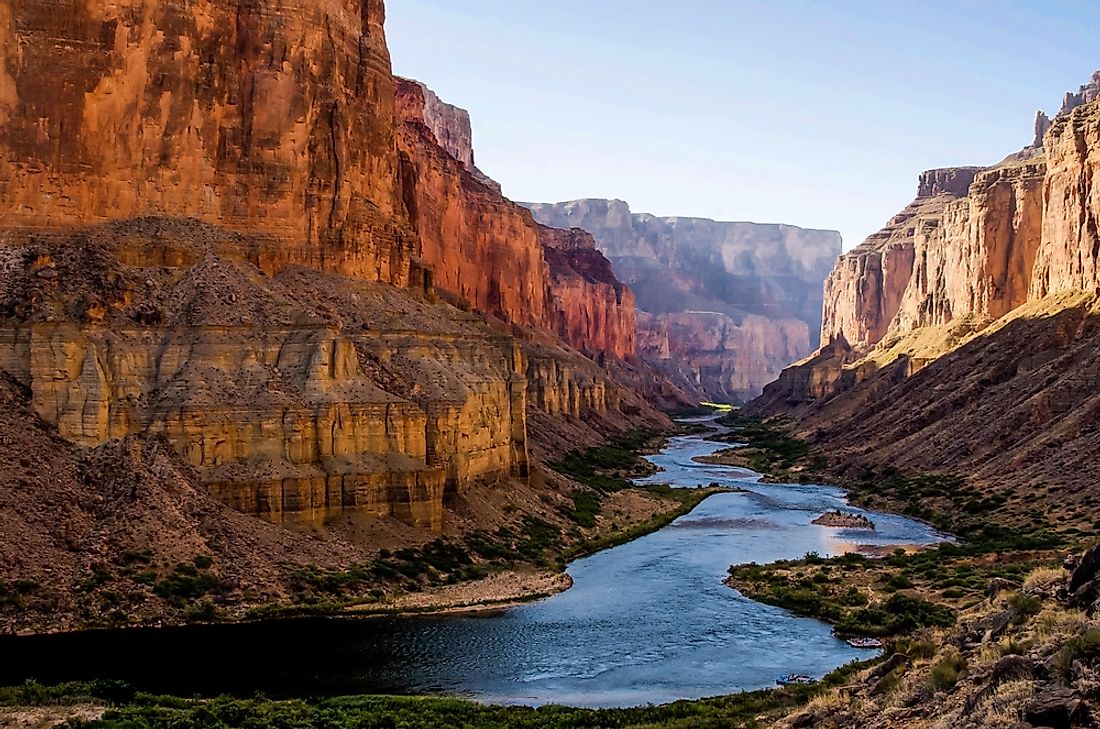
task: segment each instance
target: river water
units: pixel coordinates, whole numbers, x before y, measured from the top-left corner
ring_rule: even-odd
[[[126,679],[142,688],[185,695],[228,692],[245,695],[258,691],[274,696],[356,693],[448,693],[496,703],[625,706],[710,696],[774,685],[775,676],[794,672],[820,676],[843,663],[870,656],[832,636],[828,625],[747,599],[722,583],[730,564],[797,558],[811,551],[825,556],[848,552],[863,544],[926,544],[943,538],[926,525],[900,516],[864,511],[847,505],[843,490],[821,485],[762,484],[750,470],[698,464],[691,459],[727,447],[696,436],[674,437],[662,453],[649,458],[663,470],[646,480],[690,488],[714,483],[745,488],[748,492],[716,494],[663,530],[570,564],[574,588],[547,599],[486,615],[371,619],[305,619],[251,624],[102,632],[0,640],[0,684],[18,683],[31,675],[45,681],[113,676]],[[833,529],[810,524],[821,513],[834,507],[868,515],[876,524],[876,531]]]

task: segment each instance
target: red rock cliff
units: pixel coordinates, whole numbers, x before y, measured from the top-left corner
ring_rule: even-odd
[[[897,313],[914,269],[914,239],[939,225],[946,205],[964,194],[980,168],[947,168],[924,172],[919,179],[917,198],[879,231],[855,248],[841,256],[825,282],[821,341],[827,343],[840,337],[857,349],[863,349],[874,345],[883,338]]]
[[[393,124],[393,82],[383,28],[383,0],[319,0],[315,2],[256,3],[227,0],[197,0],[187,3],[91,0],[63,6],[31,0],[15,0],[0,7],[0,203],[6,225],[57,228],[153,214],[196,218],[232,229],[270,235],[272,244],[257,254],[257,261],[270,273],[289,261],[363,278],[404,284],[417,243],[404,223]]]
[[[608,262],[589,238],[538,226],[527,209],[507,199],[474,166],[467,113],[442,102],[420,82],[398,79],[396,107],[401,121],[398,138],[406,163],[406,201],[410,216],[422,242],[422,257],[435,270],[435,285],[466,300],[476,309],[521,326],[552,331],[580,351],[626,358],[634,354],[633,295],[614,275]]]
[[[580,229],[566,230],[539,226],[540,239],[550,272],[551,310],[552,324],[556,332],[575,349],[591,354],[605,353],[625,359],[635,355],[635,316],[633,292],[617,279],[608,260],[597,248],[592,235]]]
[[[960,346],[997,321],[1013,317],[1024,307],[1049,313],[1071,299],[1047,298],[1076,292],[1094,292],[1100,285],[1100,238],[1095,221],[1100,218],[1100,204],[1094,190],[1100,177],[1100,87],[1097,78],[1071,96],[1053,122],[1038,124],[1046,132],[1040,146],[1033,145],[989,169],[962,168],[922,175],[918,199],[867,242],[840,258],[825,287],[824,339],[842,339],[852,347],[788,371],[766,391],[757,408],[771,411],[852,388],[885,365],[904,357],[906,365],[896,370],[907,376]],[[799,370],[814,366],[813,378]],[[839,370],[831,376],[823,374],[829,366]]]

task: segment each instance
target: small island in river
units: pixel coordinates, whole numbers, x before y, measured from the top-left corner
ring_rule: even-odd
[[[875,526],[874,522],[865,516],[853,513],[848,513],[838,510],[834,510],[825,513],[812,521],[812,524],[829,527],[863,529],[874,530]]]

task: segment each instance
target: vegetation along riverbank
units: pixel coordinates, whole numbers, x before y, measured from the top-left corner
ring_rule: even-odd
[[[835,483],[848,489],[852,502],[863,507],[900,512],[927,521],[960,539],[913,552],[899,549],[880,559],[855,553],[827,559],[812,553],[799,560],[731,566],[727,584],[749,597],[831,623],[840,635],[882,637],[888,646],[881,664],[858,673],[847,687],[822,693],[811,708],[795,713],[776,725],[837,727],[874,724],[882,727],[921,725],[934,720],[945,726],[1016,727],[1021,718],[1037,726],[1077,726],[1096,710],[1089,697],[1100,654],[1100,625],[1092,617],[1097,595],[1095,581],[1100,557],[1090,536],[1071,524],[1061,528],[1034,518],[1027,505],[973,488],[960,475],[861,469],[851,463],[831,462],[827,455],[791,433],[782,420],[752,420],[735,414],[722,420],[731,430],[719,438],[743,445],[725,454],[761,471],[769,481]]]

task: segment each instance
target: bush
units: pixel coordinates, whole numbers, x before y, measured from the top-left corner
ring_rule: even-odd
[[[1008,605],[1013,614],[1012,619],[1015,624],[1021,624],[1031,617],[1037,614],[1042,608],[1042,603],[1039,598],[1024,592],[1014,592],[1008,598]]]
[[[155,594],[171,602],[178,604],[203,596],[218,586],[218,580],[216,576],[202,570],[193,563],[182,563],[177,565],[168,576],[156,582],[153,590]]]
[[[597,516],[601,510],[601,499],[594,491],[580,491],[572,495],[573,508],[564,507],[560,510],[562,514],[582,527],[591,528],[595,526]]]
[[[950,653],[943,658],[934,665],[931,672],[931,683],[933,690],[939,692],[951,690],[965,673],[966,667],[966,659],[957,653]]]

